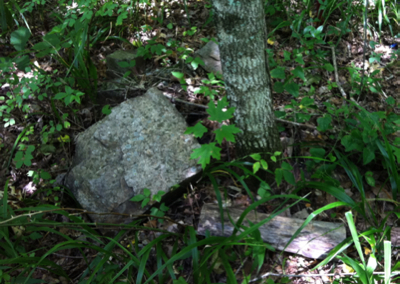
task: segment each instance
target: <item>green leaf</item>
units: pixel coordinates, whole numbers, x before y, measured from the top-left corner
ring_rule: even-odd
[[[26,44],[28,41],[31,35],[29,31],[26,27],[20,27],[19,29],[11,33],[10,43],[12,44],[17,51],[20,51],[26,48]]]
[[[61,93],[57,93],[54,98],[55,99],[60,100],[66,97],[68,94],[63,92],[59,92]]]
[[[334,71],[334,67],[331,65],[333,64],[327,63],[325,64],[324,64],[323,68],[328,71],[330,72]]]
[[[285,50],[284,53],[284,60],[286,61],[290,60],[291,54],[291,53]]]
[[[26,153],[29,154],[31,153],[35,150],[35,146],[33,145],[29,145],[26,150]]]
[[[142,202],[141,207],[143,208],[150,202],[150,198],[146,197]]]
[[[373,173],[371,171],[367,171],[369,172],[366,172],[365,177],[366,181],[369,185],[374,187],[375,185],[375,179],[373,177]]]
[[[293,168],[289,163],[285,162],[283,162],[282,165],[282,169],[288,170],[289,171],[293,170]]]
[[[279,168],[275,170],[275,179],[277,183],[278,188],[279,187],[282,181],[283,175],[283,170]]]
[[[45,171],[41,171],[40,173],[40,177],[45,180],[47,180],[51,179],[52,175],[51,177],[51,174]]]
[[[257,173],[257,172],[260,168],[260,162],[257,162],[253,164],[253,172],[254,174]]]
[[[301,100],[300,105],[304,106],[308,106],[314,104],[314,99],[312,99],[308,97],[305,97]]]
[[[179,79],[180,80],[184,78],[184,74],[180,72],[171,72],[173,76]]]
[[[267,170],[268,168],[268,164],[265,160],[261,159],[260,162],[264,170]]]
[[[296,113],[295,115],[297,122],[302,123],[310,120],[311,116],[311,115],[303,113]]]
[[[233,117],[233,115],[235,108],[229,108],[225,111],[222,109],[225,109],[229,104],[227,101],[226,97],[223,97],[219,102],[218,100],[218,104],[216,107],[213,101],[209,102],[207,111],[210,115],[210,120],[213,120],[221,123],[225,120],[227,120]]]
[[[296,76],[297,77],[298,77],[304,81],[306,81],[306,77],[305,79],[303,68],[302,68],[299,66],[297,66],[292,72],[292,74]]]
[[[283,67],[278,67],[274,69],[270,72],[272,78],[283,79],[285,79],[285,72]]]
[[[289,83],[285,85],[285,90],[289,93],[295,97],[298,97],[299,95],[299,84],[292,82],[293,83]]]
[[[274,91],[277,93],[282,93],[284,90],[284,84],[281,82],[275,82],[273,86]]]
[[[33,233],[29,235],[30,239],[35,240],[39,239],[43,237],[40,233],[36,232],[33,232]]]
[[[257,153],[255,154],[251,154],[250,157],[257,161],[259,161],[261,159],[261,155]]]
[[[193,150],[193,152],[191,155],[191,159],[199,159],[198,162],[202,166],[203,170],[210,161],[211,157],[212,157],[219,160],[220,158],[220,154],[221,148],[217,147],[215,141],[214,143],[206,144],[201,145],[201,147]]]
[[[146,187],[143,191],[143,193],[146,197],[150,197],[151,195],[151,191],[147,188]]]
[[[332,118],[331,115],[328,114],[323,117],[321,117],[317,119],[318,125],[317,130],[323,132],[329,130],[327,129],[332,129],[331,122],[332,122]]]
[[[295,180],[294,176],[292,172],[293,168],[289,163],[285,162],[283,162],[282,165],[282,173],[285,180],[290,184],[295,185]]]
[[[191,63],[191,65],[194,69],[195,71],[198,67],[198,65],[202,65],[203,66],[205,65],[203,60],[199,57],[196,57]]]
[[[216,134],[216,138],[215,139],[220,145],[225,137],[226,141],[233,142],[235,142],[235,139],[234,134],[239,133],[242,131],[233,124],[230,125],[224,125],[220,128],[215,130],[214,133]]]
[[[162,203],[160,207],[160,210],[164,212],[168,211],[169,209],[170,208],[166,206],[165,203]]]
[[[296,55],[296,57],[295,61],[301,65],[304,65],[305,63],[303,59],[303,57],[301,53],[300,53]]]
[[[394,106],[395,102],[396,102],[394,98],[393,97],[389,97],[386,99],[386,103],[392,106]]]
[[[128,11],[124,11],[120,13],[118,17],[116,22],[116,26],[121,25],[122,25],[124,18],[125,20],[128,16]]]
[[[365,147],[363,150],[363,164],[365,165],[369,163],[373,160],[375,159],[375,155],[374,151],[369,148],[370,147]]]
[[[310,150],[310,154],[311,153],[313,157],[324,158],[325,152],[326,152],[325,149],[321,148],[311,148]]]
[[[364,145],[365,145],[362,139],[361,132],[360,134],[359,130],[356,129],[352,131],[350,135],[346,135],[342,138],[341,143],[346,149],[346,153],[347,152],[354,150],[358,150],[363,149]]]
[[[110,105],[105,105],[102,109],[102,113],[105,115],[109,115],[112,111],[110,107]]]
[[[139,194],[135,196],[130,199],[130,201],[137,202],[141,201],[146,198],[145,197],[143,194]]]
[[[25,55],[20,57],[14,58],[14,59],[18,69],[23,70],[29,66],[30,62],[29,56],[27,55]]]
[[[393,146],[392,147],[393,153],[396,157],[397,159],[397,163],[400,163],[400,148]]]
[[[209,130],[206,127],[201,124],[201,121],[196,124],[196,125],[192,127],[188,127],[184,134],[192,134],[197,138],[202,137],[204,133],[205,133]]]

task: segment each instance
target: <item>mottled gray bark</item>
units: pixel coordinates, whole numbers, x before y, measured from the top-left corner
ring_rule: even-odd
[[[236,149],[238,157],[242,157],[254,153],[281,151],[281,144],[274,117],[271,92],[271,84],[265,49],[267,38],[263,0],[213,0],[214,16],[219,42],[220,53],[225,84],[228,98],[231,107],[235,107],[234,122],[243,132],[237,135]]]

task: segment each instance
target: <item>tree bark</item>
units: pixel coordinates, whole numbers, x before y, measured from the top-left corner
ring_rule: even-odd
[[[276,152],[282,150],[279,134],[275,122],[272,101],[271,81],[269,73],[266,51],[267,45],[267,35],[264,9],[262,0],[213,0],[214,16],[219,42],[220,54],[227,95],[231,107],[235,107],[234,122],[242,132],[237,135],[236,149],[238,158],[254,153]],[[270,160],[265,160],[271,165]],[[269,156],[264,154],[264,158]]]

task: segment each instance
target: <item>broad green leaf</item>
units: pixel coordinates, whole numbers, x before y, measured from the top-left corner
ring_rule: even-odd
[[[308,106],[314,104],[314,99],[312,99],[308,97],[305,97],[301,100],[300,105],[304,106]]]
[[[283,56],[284,54],[284,60],[286,61],[290,60],[291,54],[291,53],[285,50]]]
[[[342,138],[341,143],[346,149],[346,152],[353,151],[351,150],[356,150],[360,151],[360,149],[363,149],[364,145],[365,145],[361,137],[361,132],[360,134],[359,130],[356,129],[352,131],[350,135],[346,135]]]
[[[112,111],[110,107],[110,105],[105,105],[102,109],[102,113],[106,115],[109,115]]]
[[[267,170],[268,168],[268,164],[265,160],[261,159],[260,162],[264,170]]]
[[[296,116],[295,114],[297,122],[302,123],[309,121],[311,117],[311,115],[303,113],[296,113]]]
[[[373,177],[373,173],[371,171],[367,171],[369,172],[366,172],[365,177],[366,180],[369,185],[374,187],[375,185],[375,179]]]
[[[218,104],[216,107],[213,101],[209,102],[207,111],[210,115],[210,120],[213,120],[221,123],[225,120],[227,120],[233,117],[233,115],[235,108],[229,108],[224,111],[224,110],[228,105],[229,104],[227,101],[226,97],[223,97],[219,102],[218,100]]]
[[[365,147],[363,150],[363,164],[365,165],[369,163],[373,160],[374,160],[375,156],[375,155],[374,151],[369,148],[370,147]]]
[[[173,76],[181,80],[182,79],[184,78],[184,74],[180,72],[171,72]]]
[[[258,154],[251,154],[250,157],[257,161],[259,161],[261,159],[261,155],[257,153]]]
[[[298,77],[304,81],[306,81],[306,79],[304,75],[304,71],[302,67],[298,66],[292,71],[292,74],[296,76],[297,77]]]
[[[257,162],[253,164],[253,172],[254,174],[257,173],[260,168],[260,162]]]
[[[302,54],[297,54],[295,60],[296,62],[302,65],[306,64],[305,63],[303,59],[303,58]]]
[[[41,171],[40,173],[40,177],[45,180],[47,180],[51,179],[52,175],[51,177],[51,174],[45,171]]]
[[[225,137],[226,141],[233,142],[235,142],[235,139],[234,134],[239,133],[242,131],[233,124],[230,125],[224,125],[220,128],[214,131],[215,135],[216,133],[216,137],[215,139],[220,145]]]
[[[283,67],[278,67],[274,69],[269,73],[271,73],[271,77],[274,78],[281,79],[285,79],[286,75],[285,77],[285,72]]]
[[[143,191],[143,194],[148,197],[151,195],[151,191],[147,188],[146,187]]]
[[[19,29],[11,33],[10,43],[12,44],[17,51],[20,51],[26,48],[26,44],[29,39],[31,34],[30,34],[29,30],[25,27],[20,27]]]
[[[122,25],[124,18],[125,20],[128,16],[128,11],[121,11],[119,15],[116,22],[116,26],[121,25]]]
[[[321,158],[325,158],[324,157],[326,151],[322,148],[312,148],[311,147],[310,152],[312,155],[312,156]]]
[[[66,97],[68,95],[66,93],[62,92],[58,93],[57,93],[54,98],[55,99],[60,100]]]
[[[197,138],[202,137],[204,133],[205,133],[209,130],[206,127],[201,124],[201,122],[198,122],[195,126],[191,127],[188,127],[184,134],[192,134]]]
[[[282,169],[289,171],[292,171],[293,169],[293,168],[289,163],[285,162],[283,162],[282,165]]]
[[[284,178],[289,184],[294,185],[296,184],[294,176],[292,172],[293,171],[290,171],[284,170],[283,173]]]
[[[137,202],[139,202],[145,199],[146,198],[143,194],[139,194],[135,196],[130,199],[130,201]]]
[[[146,197],[142,202],[141,207],[143,208],[150,202],[150,198],[148,197]]]
[[[284,90],[284,86],[282,82],[275,82],[273,86],[274,91],[277,93],[282,93]]]
[[[396,102],[394,98],[393,97],[389,97],[386,99],[386,103],[393,106],[395,103]]]
[[[202,166],[203,170],[210,161],[211,157],[212,157],[219,160],[220,158],[220,154],[221,148],[217,147],[215,141],[214,143],[206,144],[201,145],[201,147],[193,150],[193,152],[191,155],[191,159],[199,159],[198,162]]]
[[[333,64],[327,63],[325,64],[324,64],[323,68],[328,71],[330,72],[334,71],[334,67],[331,65]]]
[[[299,95],[299,84],[293,82],[291,83],[286,84],[284,88],[285,88],[286,91],[295,97],[298,97]]]
[[[331,124],[332,120],[332,119],[331,115],[328,114],[323,117],[321,117],[317,119],[318,125],[317,129],[322,132],[327,131],[327,130],[332,128]]]
[[[30,64],[30,60],[28,55],[23,55],[25,56],[22,56],[14,58],[14,61],[17,66],[17,68],[21,70],[25,70],[29,65]]]
[[[274,112],[276,117],[278,118],[282,118],[286,117],[286,112],[282,111],[276,111]]]

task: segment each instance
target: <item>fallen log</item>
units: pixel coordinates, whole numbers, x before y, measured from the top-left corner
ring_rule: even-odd
[[[325,258],[331,250],[346,238],[346,230],[344,224],[319,221],[311,221],[289,245],[284,251],[294,253],[307,257],[317,259]],[[230,221],[228,215],[236,222],[245,209],[235,208],[226,208],[224,211],[224,230],[222,230],[222,226],[218,204],[205,204],[202,209],[198,229],[198,234],[205,235],[207,230],[213,236],[229,236],[232,234],[234,227]],[[291,218],[276,216],[270,221],[259,228],[263,240],[275,248],[282,251],[290,239],[301,225],[305,222],[303,219]],[[270,215],[252,211],[244,218],[255,224],[267,218]],[[249,226],[247,221],[242,225]]]

